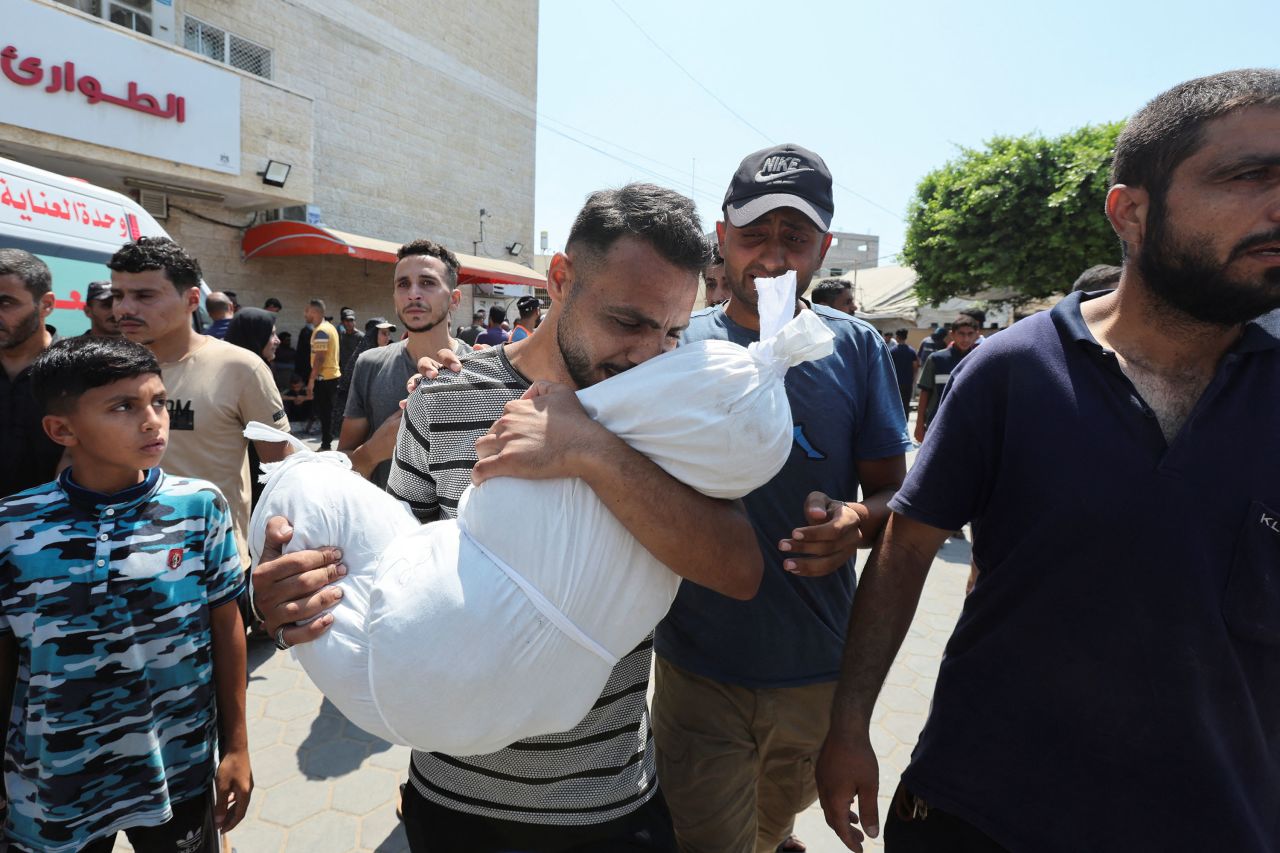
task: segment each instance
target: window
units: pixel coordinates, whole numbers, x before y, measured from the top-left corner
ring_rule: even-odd
[[[233,34],[230,38],[229,51],[229,64],[239,69],[266,79],[272,79],[272,54],[270,50]]]
[[[113,23],[123,26],[145,35],[152,35],[152,23],[150,15],[151,7],[151,0],[108,0],[107,4],[109,20]]]
[[[142,34],[150,36],[153,32],[152,19],[152,0],[57,0],[61,3],[96,17],[105,18],[111,22]]]
[[[184,21],[184,45],[187,49],[214,60],[267,79],[272,78],[272,53],[269,49],[187,15]]]
[[[185,18],[184,33],[184,45],[187,49],[217,61],[221,62],[225,61],[226,32],[188,16]]]
[[[834,277],[838,277],[844,275],[844,270],[841,268],[830,268],[828,275]]]

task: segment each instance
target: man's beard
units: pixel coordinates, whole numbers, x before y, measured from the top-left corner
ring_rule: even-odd
[[[1137,260],[1137,266],[1148,289],[1165,305],[1201,323],[1223,326],[1240,325],[1280,307],[1280,267],[1271,267],[1253,281],[1230,277],[1227,268],[1230,262],[1244,256],[1252,247],[1280,240],[1280,229],[1246,238],[1235,246],[1225,261],[1215,260],[1207,237],[1201,234],[1179,239],[1173,235],[1162,203],[1156,202],[1151,206],[1149,236]]]
[[[448,319],[448,312],[446,311],[436,319],[427,321],[425,325],[415,326],[405,317],[403,313],[398,313],[398,317],[406,331],[413,333],[422,333],[430,331]]]
[[[754,277],[743,272],[736,279],[730,275],[726,265],[726,282],[733,301],[746,304],[752,314],[758,314],[758,293]],[[808,289],[812,281],[813,275],[801,282],[797,272],[797,281],[796,298],[802,296]],[[778,275],[785,275],[785,272]]]
[[[14,349],[24,344],[35,334],[42,331],[42,323],[39,313],[38,306],[34,306],[30,314],[24,318],[8,333],[0,332],[0,349]]]
[[[599,381],[596,377],[596,368],[587,350],[573,334],[573,307],[575,300],[573,291],[580,287],[587,286],[585,282],[579,281],[574,284],[563,305],[556,329],[557,345],[567,371],[577,389],[587,388]],[[598,366],[604,369],[606,373],[619,373],[628,369],[630,365],[617,365],[603,364]]]

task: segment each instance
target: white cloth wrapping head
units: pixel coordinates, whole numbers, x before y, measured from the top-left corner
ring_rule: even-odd
[[[457,519],[419,525],[404,506],[351,471],[343,455],[300,449],[280,463],[264,466],[266,486],[250,525],[250,545],[255,563],[261,558],[267,518],[283,514],[296,530],[286,551],[329,545],[341,547],[348,571],[331,630],[294,652],[316,685],[353,723],[389,741],[453,755],[484,754],[530,736],[570,730],[592,709],[615,663],[647,635],[671,606],[680,579],[651,555],[580,480],[494,479],[464,492]],[[830,354],[832,335],[819,318],[806,310],[791,320],[772,318],[773,335],[746,349],[722,340],[687,344],[578,393],[586,412],[677,479],[714,498],[738,498],[766,483],[782,468],[792,448],[792,422],[782,377],[789,366]],[[775,280],[756,280],[762,293],[771,288],[778,312],[794,306],[794,273]],[[281,432],[250,423],[246,437],[280,441]]]

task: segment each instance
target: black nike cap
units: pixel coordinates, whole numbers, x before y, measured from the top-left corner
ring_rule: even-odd
[[[822,158],[812,151],[793,143],[763,149],[745,157],[733,177],[723,203],[726,219],[736,227],[744,227],[774,209],[787,207],[802,211],[824,233],[829,230],[834,211],[831,174]]]

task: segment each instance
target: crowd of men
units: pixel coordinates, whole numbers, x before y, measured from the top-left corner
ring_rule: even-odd
[[[847,281],[813,281],[831,241],[833,177],[819,154],[794,144],[749,153],[728,183],[712,248],[689,198],[643,183],[591,194],[546,274],[550,308],[523,298],[512,326],[499,306],[452,327],[460,296],[456,255],[429,239],[401,246],[390,284],[397,326],[375,317],[361,333],[347,307],[333,326],[320,299],[309,302],[283,396],[271,367],[285,349],[274,325],[281,303],[243,309],[227,291],[202,298],[212,324],[203,335],[192,321],[202,301],[199,263],[172,240],[143,237],[123,245],[88,292],[89,332],[63,341],[44,323],[54,304],[49,267],[22,249],[0,248],[0,412],[6,455],[0,500],[0,698],[12,707],[6,744],[7,842],[12,850],[108,850],[122,829],[138,850],[207,850],[243,817],[251,794],[252,747],[244,721],[244,623],[259,623],[281,649],[320,637],[342,592],[342,556],[333,547],[282,552],[296,531],[281,517],[268,523],[267,548],[246,584],[251,462],[281,459],[284,444],[243,438],[249,419],[285,429],[311,403],[325,450],[335,441],[356,471],[405,503],[422,523],[455,516],[465,488],[496,477],[581,479],[652,554],[685,580],[668,615],[614,670],[597,704],[573,730],[531,738],[484,756],[412,752],[401,810],[413,851],[662,851],[753,853],[804,849],[794,817],[820,798],[829,826],[852,851],[880,833],[879,762],[870,735],[872,712],[940,545],[970,524],[975,583],[944,655],[927,724],[883,818],[888,851],[1166,850],[1192,842],[1232,851],[1280,852],[1280,457],[1265,445],[1280,429],[1280,72],[1252,70],[1192,80],[1156,97],[1130,120],[1116,145],[1105,212],[1122,245],[1119,270],[1089,270],[1060,304],[984,339],[982,312],[963,313],[912,348],[905,328],[884,334],[858,317]],[[760,340],[755,278],[796,273],[796,312],[812,311],[833,334],[833,352],[786,375],[795,444],[781,473],[739,502],[694,492],[588,417],[575,393],[686,342]],[[853,558],[872,549],[860,580]],[[906,430],[917,391],[914,443]],[[708,307],[694,309],[701,277]]]

